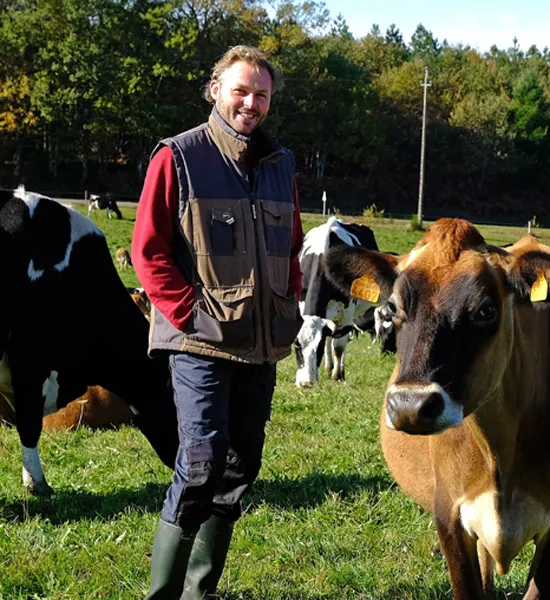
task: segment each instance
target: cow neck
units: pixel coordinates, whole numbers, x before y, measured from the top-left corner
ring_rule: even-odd
[[[549,317],[546,311],[535,311],[529,306],[514,306],[512,350],[502,378],[499,385],[476,412],[468,416],[464,421],[471,432],[494,477],[498,488],[502,490],[510,489],[514,479],[532,467],[533,456],[540,456],[547,446],[550,407],[548,401],[548,392],[550,388],[550,374],[544,365],[548,364],[550,343],[548,328]],[[538,335],[531,335],[534,330]]]

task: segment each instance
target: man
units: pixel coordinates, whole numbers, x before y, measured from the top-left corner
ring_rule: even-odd
[[[149,599],[195,599],[212,597],[221,576],[235,522],[241,513],[241,498],[254,481],[261,466],[265,424],[269,418],[275,382],[275,363],[287,356],[300,324],[297,301],[302,283],[298,257],[303,238],[294,179],[294,160],[292,154],[269,137],[260,126],[268,114],[272,94],[282,86],[281,77],[260,49],[243,46],[232,47],[215,65],[205,97],[214,104],[208,122],[172,138],[164,139],[153,153],[137,212],[132,251],[134,267],[152,303],[150,355],[168,350],[179,423],[180,444],[172,483],[167,493],[153,547]]]

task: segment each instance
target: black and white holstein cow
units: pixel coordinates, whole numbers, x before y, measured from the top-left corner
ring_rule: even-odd
[[[349,333],[355,329],[354,318],[364,314],[367,309],[374,304],[359,300],[349,299],[336,289],[326,277],[323,270],[323,261],[328,249],[338,245],[358,246],[371,250],[379,250],[372,230],[364,225],[344,222],[331,216],[326,223],[310,230],[306,235],[299,259],[303,275],[302,282],[303,286],[300,304],[300,311],[304,321],[295,341],[297,364],[296,383],[297,387],[309,387],[317,381],[319,368],[324,354],[326,367],[334,380],[343,380],[345,376],[344,356],[349,337]]]
[[[116,214],[118,220],[122,220],[123,216],[112,194],[108,192],[105,196],[92,194],[89,199],[88,204],[88,216],[91,216],[95,210],[106,210],[108,218],[111,219],[113,214]]]
[[[23,453],[23,482],[33,493],[49,495],[52,491],[45,479],[37,449],[44,415],[50,414],[86,392],[87,386],[100,385],[129,403],[136,416],[136,423],[166,465],[173,467],[178,446],[176,413],[167,383],[169,376],[165,361],[150,360],[147,355],[148,323],[125,289],[116,272],[104,236],[92,221],[78,212],[52,200],[19,188],[14,194],[0,191],[0,262],[5,290],[0,301],[0,391],[13,405]],[[86,309],[92,283],[96,299],[93,312]]]

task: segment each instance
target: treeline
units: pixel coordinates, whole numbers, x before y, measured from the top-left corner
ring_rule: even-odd
[[[375,25],[365,38],[354,39],[343,17],[331,18],[323,4],[314,1],[278,0],[275,4],[253,0],[0,0],[0,187],[12,187],[22,182],[35,189],[104,192],[133,196],[139,194],[150,152],[157,140],[203,122],[210,109],[200,95],[213,63],[229,46],[242,43],[262,46],[285,71],[286,88],[274,97],[267,128],[296,154],[302,205],[319,206],[324,189],[333,208],[358,211],[373,204],[389,213],[413,213],[417,203],[424,68],[429,68],[429,80],[424,212],[427,216],[457,214],[490,218],[550,220],[550,137],[550,52],[532,47],[524,53],[513,40],[510,48],[481,53],[467,46],[452,46],[419,24],[410,41],[405,41],[396,25],[383,32]]]

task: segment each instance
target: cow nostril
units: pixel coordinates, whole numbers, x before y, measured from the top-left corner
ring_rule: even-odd
[[[444,411],[444,402],[442,396],[438,393],[431,393],[422,405],[420,409],[419,414],[420,419],[428,421],[433,421],[439,417]]]

